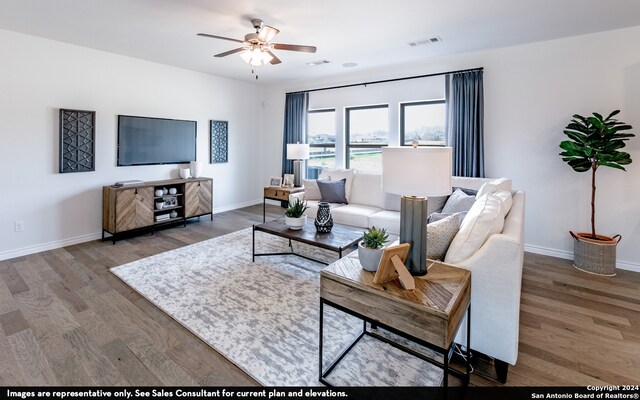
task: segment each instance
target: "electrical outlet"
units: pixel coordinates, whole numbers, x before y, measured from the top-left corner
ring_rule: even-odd
[[[22,220],[18,220],[20,221],[15,221],[14,226],[14,231],[16,232],[20,232],[24,231],[24,221]]]

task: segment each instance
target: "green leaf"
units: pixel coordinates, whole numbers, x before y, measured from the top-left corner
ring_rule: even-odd
[[[594,112],[593,111],[593,115],[600,121],[603,121],[603,118],[601,114]]]
[[[607,120],[612,119],[610,118],[620,113],[620,110],[615,110],[609,114],[606,119]]]
[[[600,165],[614,168],[626,171],[626,169],[620,165],[614,162],[601,162]]]
[[[580,172],[585,172],[590,170],[592,166],[592,164],[589,160],[579,159],[574,159],[568,162],[568,163],[575,171]]]

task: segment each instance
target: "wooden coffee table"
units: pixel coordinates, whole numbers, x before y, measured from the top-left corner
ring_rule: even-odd
[[[471,274],[468,270],[437,262],[430,262],[427,276],[414,277],[416,289],[412,290],[404,290],[397,280],[379,284],[373,283],[374,273],[366,271],[360,265],[357,253],[353,253],[331,264],[321,271],[320,289],[319,380],[326,385],[333,386],[327,377],[335,367],[364,335],[369,335],[403,350],[408,353],[438,366],[444,370],[442,386],[447,387],[449,373],[459,376],[468,384],[470,371],[470,353],[467,345],[465,372],[450,368],[449,362],[452,355],[455,337],[465,314],[467,315],[466,343],[470,343],[470,306]],[[363,330],[345,350],[325,369],[323,363],[323,321],[325,304],[364,320]],[[434,360],[394,342],[387,338],[367,329],[366,322],[383,328],[398,335],[442,354],[443,362]],[[446,396],[448,390],[444,390],[442,395]]]
[[[342,225],[334,224],[331,233],[317,233],[313,220],[308,220],[305,226],[300,230],[291,230],[285,223],[283,218],[253,226],[252,239],[252,261],[255,261],[255,257],[263,256],[294,255],[313,261],[327,265],[329,263],[293,251],[293,241],[299,242],[338,253],[338,258],[342,258],[343,251],[357,244],[362,238],[364,232],[360,229]],[[289,239],[289,247],[290,251],[286,252],[266,253],[256,253],[255,244],[255,231],[263,232],[284,238]]]

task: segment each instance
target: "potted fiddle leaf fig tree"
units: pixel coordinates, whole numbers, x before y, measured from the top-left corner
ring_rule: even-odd
[[[636,135],[629,132],[633,127],[614,118],[620,111],[616,109],[605,118],[600,114],[594,112],[592,116],[586,117],[576,114],[563,132],[570,139],[560,142],[562,160],[579,173],[591,171],[591,232],[570,232],[574,239],[574,267],[581,270],[601,275],[615,276],[616,254],[616,247],[621,238],[620,234],[612,237],[596,234],[595,213],[596,187],[596,171],[601,167],[609,167],[625,171],[624,165],[629,165],[632,161],[630,154],[621,150],[626,146],[625,142]]]

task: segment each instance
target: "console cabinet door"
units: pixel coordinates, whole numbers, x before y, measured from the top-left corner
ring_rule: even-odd
[[[116,194],[116,232],[122,232],[130,230],[149,226],[153,224],[153,187],[141,187],[128,189],[118,190]]]
[[[190,182],[185,183],[185,217],[187,218],[212,213],[212,180],[204,180],[202,181]]]

